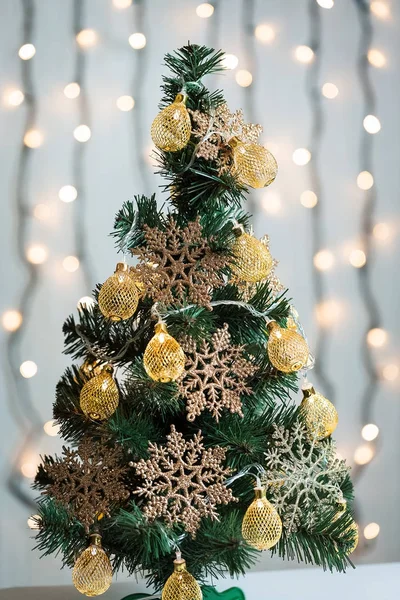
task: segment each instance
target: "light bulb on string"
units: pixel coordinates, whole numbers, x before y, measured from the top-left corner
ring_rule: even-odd
[[[386,223],[377,223],[373,228],[372,233],[373,237],[378,240],[382,242],[386,241],[390,238],[391,234],[391,230],[389,225]]]
[[[81,124],[74,129],[73,134],[74,138],[78,141],[82,143],[84,143],[88,141],[91,137],[91,132],[90,127],[84,124]]]
[[[23,60],[30,60],[36,53],[36,49],[34,45],[30,43],[28,43],[21,46],[18,52],[19,57]]]
[[[378,536],[380,532],[380,527],[378,523],[372,522],[365,526],[364,531],[363,531],[365,539],[370,540],[374,539]]]
[[[277,192],[273,191],[267,191],[263,196],[261,201],[263,209],[267,214],[273,215],[278,214],[281,210],[282,205],[280,196]]]
[[[52,437],[56,437],[59,433],[60,429],[60,425],[59,425],[54,421],[56,420],[49,420],[44,424],[43,429],[48,436]]]
[[[292,158],[294,163],[298,166],[304,166],[310,162],[311,158],[311,154],[309,150],[305,148],[297,148],[293,153]]]
[[[265,24],[258,24],[255,29],[255,36],[257,40],[264,44],[268,44],[274,41],[275,37],[275,32],[272,26]]]
[[[318,201],[317,195],[313,191],[309,190],[305,190],[301,195],[300,198],[300,202],[303,206],[307,208],[311,208],[315,207]]]
[[[373,447],[365,444],[358,447],[355,451],[354,455],[354,459],[355,463],[362,466],[367,464],[371,461],[374,456],[374,452]]]
[[[146,38],[144,34],[139,32],[138,32],[131,34],[128,40],[130,45],[133,49],[139,50],[144,48],[146,45]]]
[[[92,29],[88,28],[80,31],[76,34],[76,40],[79,46],[84,49],[92,47],[96,45],[98,41],[98,35],[96,31]]]
[[[390,8],[387,2],[380,0],[373,0],[370,4],[370,10],[373,15],[383,20],[385,20],[389,19],[391,15],[390,10]]]
[[[338,324],[343,318],[344,313],[344,309],[342,305],[339,301],[332,299],[328,299],[322,301],[316,305],[315,309],[315,313],[316,319],[318,323],[321,327],[326,329],[331,328]]]
[[[75,82],[71,82],[65,86],[63,91],[65,96],[69,99],[76,99],[80,94],[80,86],[79,84]]]
[[[2,324],[4,329],[9,332],[13,332],[18,330],[22,324],[23,321],[23,317],[20,311],[13,309],[4,312],[2,316]]]
[[[367,56],[368,60],[371,65],[377,68],[382,68],[386,66],[387,62],[386,58],[383,52],[375,48],[372,48],[368,51]]]
[[[303,45],[299,45],[295,50],[295,56],[296,60],[300,62],[305,64],[310,63],[313,61],[314,57],[314,51],[309,46]]]
[[[24,93],[22,91],[18,89],[14,89],[5,93],[4,97],[4,101],[6,105],[13,107],[17,107],[21,105],[24,101],[25,97]]]
[[[31,378],[35,376],[38,370],[37,366],[35,362],[30,360],[28,360],[23,362],[20,366],[20,372],[22,376],[23,377],[27,379]]]
[[[367,259],[365,252],[361,249],[356,248],[351,251],[349,257],[349,261],[352,266],[356,268],[361,268],[366,265]]]
[[[214,7],[212,4],[208,3],[201,3],[203,4],[199,4],[196,8],[196,13],[198,17],[203,18],[208,18],[212,16],[214,12]]]
[[[44,245],[40,244],[33,244],[27,248],[26,253],[26,257],[29,263],[37,265],[42,264],[47,261],[48,255],[48,250]]]
[[[62,262],[62,265],[65,271],[72,273],[78,270],[80,265],[80,263],[79,259],[75,256],[70,255],[65,257]]]
[[[123,10],[129,8],[132,4],[132,0],[113,0],[113,5],[116,9],[121,10]]]
[[[372,187],[374,183],[374,179],[371,173],[367,171],[361,171],[357,177],[357,184],[359,188],[365,191],[369,190]]]
[[[378,133],[381,129],[381,125],[379,120],[376,116],[372,115],[368,115],[364,118],[363,123],[364,128],[369,134],[374,134]]]
[[[315,268],[321,271],[325,271],[329,270],[334,266],[335,260],[333,253],[327,249],[323,249],[319,251],[314,255],[313,261]]]
[[[396,381],[399,376],[400,370],[400,369],[397,365],[393,363],[389,363],[389,364],[383,366],[382,371],[382,377],[387,381],[391,382]]]
[[[249,87],[252,83],[253,79],[252,74],[247,70],[243,69],[236,72],[235,78],[238,85],[242,87]]]
[[[33,207],[33,216],[37,219],[41,221],[43,221],[47,220],[50,216],[51,212],[49,206],[45,204],[41,203],[38,204]]]
[[[328,82],[322,86],[322,94],[325,98],[329,99],[333,99],[337,97],[339,93],[338,87],[335,84]]]
[[[32,530],[39,530],[40,528],[40,523],[41,519],[40,515],[36,514],[35,515],[31,515],[27,520],[27,523],[28,527]]]
[[[43,134],[38,130],[36,129],[30,129],[25,133],[24,138],[24,145],[28,147],[29,148],[34,149],[38,148],[42,145],[44,138]]]
[[[61,201],[67,203],[72,202],[77,199],[78,194],[77,190],[74,186],[70,185],[64,185],[59,191],[58,196]]]
[[[222,59],[221,63],[224,68],[228,70],[233,70],[238,66],[239,60],[237,56],[233,54],[225,54]]]
[[[367,343],[372,347],[376,348],[380,348],[384,346],[387,342],[388,336],[387,332],[383,328],[377,327],[369,330],[367,334]]]
[[[319,6],[326,9],[330,9],[333,8],[334,4],[334,0],[316,0]]]
[[[116,102],[116,105],[118,109],[124,112],[128,112],[134,108],[135,102],[132,96],[128,95],[123,95],[118,98]]]
[[[376,439],[378,437],[379,433],[379,427],[372,423],[370,423],[363,426],[361,433],[362,436],[365,441],[372,441]]]

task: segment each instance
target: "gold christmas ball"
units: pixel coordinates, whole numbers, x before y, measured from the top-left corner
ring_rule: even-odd
[[[276,510],[271,503],[267,500],[265,489],[257,487],[255,490],[255,499],[248,508],[245,514],[242,525],[242,536],[247,543],[259,550],[266,550],[272,548],[280,539],[282,532],[282,522]]]
[[[175,381],[181,376],[184,371],[185,365],[185,356],[180,344],[168,333],[165,323],[159,322],[155,327],[155,334],[148,344],[145,350],[143,361],[145,369],[150,378],[156,381],[165,382]]]
[[[269,333],[269,337],[267,345],[267,351],[269,359],[273,366],[278,370],[282,372],[289,373],[297,371],[304,367],[307,362],[309,354],[308,346],[304,338],[298,333],[290,329],[281,328],[276,322],[272,321],[267,326]]]
[[[276,177],[278,168],[276,160],[272,154],[265,148],[258,144],[250,142],[243,142],[235,137],[228,142],[232,149],[233,158],[235,171],[241,184],[249,186],[253,188],[261,188],[270,185]]]
[[[232,251],[234,261],[231,266],[232,273],[238,280],[250,283],[257,283],[267,278],[273,266],[273,260],[269,250],[263,243],[256,238],[242,231],[238,228],[238,236],[233,244]]]
[[[129,273],[128,266],[124,263],[118,263],[114,274],[108,278],[101,288],[99,293],[98,300],[99,307],[104,317],[113,321],[118,321],[127,319],[133,316],[137,308],[139,299],[139,293],[138,288]]]
[[[191,134],[191,122],[190,117],[185,105],[185,96],[179,93],[172,104],[161,111],[155,118],[151,126],[151,137],[155,145],[161,150],[169,152],[175,152],[183,149],[188,144]]]
[[[90,537],[90,544],[88,548],[84,550],[75,563],[72,573],[72,578],[73,584],[79,592],[89,597],[97,596],[106,592],[112,583],[112,569],[110,561],[107,555],[101,546],[101,538],[97,533]]]
[[[174,571],[170,577],[167,580],[162,591],[162,600],[201,600],[203,599],[201,588],[195,579],[186,569],[186,562],[182,559],[176,559],[174,562]]]
[[[311,437],[318,440],[324,439],[332,434],[336,428],[338,423],[338,414],[332,403],[320,393],[315,391],[314,386],[310,385],[303,389],[303,399],[300,406],[300,415]]]
[[[91,419],[96,420],[103,420],[107,419],[114,413],[118,406],[119,402],[119,393],[118,388],[112,376],[112,367],[106,366],[101,373],[93,377],[86,382],[82,388],[80,395],[80,406],[85,415]]]

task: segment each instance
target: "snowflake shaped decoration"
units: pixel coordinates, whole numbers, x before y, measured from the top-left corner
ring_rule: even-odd
[[[246,384],[246,380],[255,373],[256,367],[243,356],[244,346],[231,345],[231,337],[226,323],[222,328],[217,330],[211,337],[211,343],[205,340],[201,341],[199,350],[195,341],[188,336],[181,344],[186,356],[185,372],[178,384],[180,393],[186,400],[187,420],[192,421],[206,409],[212,414],[214,418],[218,422],[224,408],[229,409],[231,413],[236,413],[243,417],[241,396],[251,394],[252,390]]]
[[[187,227],[181,229],[171,216],[165,230],[144,226],[145,246],[134,249],[133,253],[138,256],[139,262],[137,269],[146,287],[146,294],[156,301],[166,304],[182,305],[187,301],[203,306],[210,307],[212,289],[222,286],[224,282],[221,271],[229,262],[228,257],[212,251],[207,241],[202,235],[202,227],[198,219],[188,223]]]
[[[232,471],[223,466],[226,450],[220,447],[204,449],[201,430],[190,440],[185,440],[172,424],[171,432],[167,437],[167,445],[161,446],[149,443],[150,458],[146,460],[142,459],[134,465],[136,471],[144,480],[143,485],[133,492],[146,500],[143,511],[150,521],[162,516],[170,527],[176,524],[183,524],[186,531],[194,537],[203,517],[208,517],[214,520],[218,519],[216,505],[227,504],[235,499],[231,490],[224,486],[224,480]]]
[[[267,487],[268,496],[280,515],[284,526],[288,533],[296,531],[301,527],[311,530],[317,522],[322,508],[343,502],[343,495],[340,487],[348,475],[349,469],[343,460],[339,459],[336,454],[336,447],[333,441],[315,442],[310,443],[306,428],[303,424],[298,421],[289,429],[275,426],[272,438],[271,446],[266,453],[266,461],[267,471],[263,482]]]
[[[89,438],[84,438],[79,445],[77,451],[63,446],[63,458],[58,458],[53,462],[44,463],[43,467],[51,482],[43,493],[52,497],[61,504],[75,517],[83,524],[87,533],[91,525],[102,515],[109,515],[112,506],[125,500],[129,497],[130,493],[124,481],[128,468],[121,464],[123,457],[122,449],[118,446],[112,447],[105,444],[105,439],[100,441]]]

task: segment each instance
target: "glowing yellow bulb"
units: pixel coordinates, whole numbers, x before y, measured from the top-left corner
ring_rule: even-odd
[[[304,166],[310,162],[311,158],[311,154],[309,150],[305,148],[298,148],[293,152],[292,159],[295,164],[299,166]]]
[[[367,525],[364,529],[364,535],[365,539],[370,540],[375,538],[379,535],[380,529],[380,527],[378,523],[372,522]]]
[[[63,259],[63,260],[62,264],[64,269],[68,272],[72,273],[76,271],[79,267],[79,260],[77,257],[73,256],[68,256]]]
[[[35,244],[28,247],[26,251],[26,257],[29,262],[36,265],[43,264],[47,260],[48,256],[48,252],[47,248],[43,245]]]
[[[40,521],[41,517],[39,517],[41,516],[36,514],[31,516],[27,519],[27,523],[28,527],[32,530],[38,530],[40,527],[38,521]]]
[[[317,0],[318,5],[323,8],[327,9],[331,9],[334,5],[334,0]]]
[[[133,49],[143,49],[146,45],[146,39],[145,34],[137,32],[139,33],[135,33],[131,34],[128,40],[130,45]]]
[[[373,235],[377,240],[381,241],[385,241],[389,238],[391,234],[391,230],[388,224],[384,223],[379,223],[374,226],[373,231]]]
[[[196,9],[196,14],[201,18],[208,18],[212,16],[214,12],[214,8],[212,4],[208,3],[203,3],[199,5],[198,5]]]
[[[43,142],[43,135],[39,130],[35,129],[30,129],[25,133],[24,138],[24,145],[32,149],[35,149],[41,146]]]
[[[360,465],[364,465],[369,463],[372,459],[374,455],[374,451],[372,447],[368,445],[360,445],[355,451],[354,456],[354,460],[356,464]]]
[[[281,208],[281,201],[280,197],[278,193],[272,191],[268,191],[263,195],[262,200],[262,206],[265,212],[269,214],[276,214],[280,212]]]
[[[334,300],[326,300],[316,305],[315,312],[316,317],[317,321],[321,327],[326,328],[331,328],[339,323],[343,316],[343,309],[342,305],[338,302]]]
[[[69,99],[73,99],[77,98],[80,94],[80,86],[77,82],[73,82],[68,84],[64,87],[64,95]]]
[[[349,261],[352,266],[356,268],[360,268],[364,266],[366,264],[367,260],[366,255],[364,251],[360,249],[355,249],[350,252],[349,259]]]
[[[49,420],[44,424],[43,428],[46,434],[52,437],[53,437],[57,436],[60,430],[60,426],[54,421],[56,420]]]
[[[6,331],[13,332],[19,329],[22,324],[23,320],[22,314],[17,310],[8,310],[3,313],[2,318],[2,323],[3,327]]]
[[[271,43],[275,38],[275,32],[273,28],[269,25],[267,24],[259,24],[255,29],[255,36],[257,40],[265,44]]]
[[[304,63],[311,63],[314,58],[314,54],[313,50],[309,47],[305,45],[299,45],[295,50],[295,57],[299,62]]]
[[[76,199],[78,195],[77,191],[75,187],[71,185],[64,185],[59,191],[58,196],[60,200],[66,203],[73,202],[71,201],[77,200]]]
[[[391,363],[384,366],[382,370],[382,374],[383,378],[387,381],[394,381],[398,378],[400,370],[398,366],[395,364]]]
[[[314,265],[318,270],[325,271],[331,269],[333,266],[335,261],[333,253],[330,250],[324,249],[316,253],[313,260]]]
[[[24,94],[21,90],[17,89],[13,90],[12,90],[5,94],[4,100],[7,105],[10,106],[15,107],[20,106],[23,102],[25,98]]]
[[[386,57],[380,50],[374,48],[369,50],[367,55],[369,63],[373,66],[377,68],[381,68],[385,67],[387,62]]]
[[[91,137],[91,132],[90,128],[86,125],[82,124],[75,128],[73,134],[75,139],[78,141],[83,143],[88,141]]]
[[[77,305],[78,310],[81,310],[82,308],[91,309],[95,306],[96,303],[94,299],[88,296],[84,296],[78,300]]]
[[[383,20],[389,19],[390,17],[390,9],[389,5],[385,2],[379,0],[375,0],[371,2],[370,6],[370,10],[373,15]]]
[[[312,191],[310,190],[306,190],[301,194],[300,199],[300,201],[303,206],[307,208],[311,208],[315,207],[318,201],[317,195]]]
[[[381,130],[381,124],[379,120],[376,116],[372,115],[368,115],[364,118],[363,123],[363,125],[366,131],[371,134],[375,134]]]
[[[222,65],[225,69],[229,70],[233,70],[238,66],[239,60],[237,56],[233,54],[225,54],[221,62]]]
[[[377,437],[379,433],[379,428],[377,425],[370,423],[371,424],[366,424],[362,429],[361,434],[364,440],[368,441],[372,441],[377,438]]]
[[[25,462],[21,465],[20,470],[24,477],[29,478],[31,479],[35,477],[37,469],[37,465],[34,463],[29,462]]]
[[[117,99],[116,104],[117,108],[122,111],[125,112],[129,111],[133,109],[135,104],[134,98],[128,95],[124,95],[122,96],[121,96]]]
[[[380,328],[373,328],[368,331],[367,336],[367,341],[370,346],[377,348],[383,347],[386,343],[388,338],[388,334],[384,329]]]
[[[36,49],[34,45],[30,43],[28,43],[21,46],[18,52],[19,57],[23,60],[30,60],[36,53]]]
[[[20,374],[26,379],[34,377],[36,374],[38,369],[36,364],[34,361],[28,360],[23,362],[20,366]]]
[[[92,47],[96,44],[98,40],[98,36],[96,31],[88,28],[89,29],[84,29],[79,32],[76,36],[76,40],[79,46],[83,48],[87,48]]]
[[[238,70],[236,74],[235,79],[239,86],[243,87],[247,87],[251,85],[253,80],[252,74],[247,70]]]
[[[132,5],[132,0],[113,0],[113,6],[118,9],[121,10],[128,8]]]
[[[329,99],[333,99],[337,97],[339,93],[338,87],[335,84],[327,82],[322,87],[322,93],[325,98]]]
[[[49,218],[50,214],[50,208],[46,205],[42,203],[40,203],[34,206],[33,213],[34,217],[39,220],[45,220]]]
[[[357,184],[360,189],[364,190],[368,190],[372,187],[374,183],[374,179],[371,173],[367,171],[361,171],[357,177]]]

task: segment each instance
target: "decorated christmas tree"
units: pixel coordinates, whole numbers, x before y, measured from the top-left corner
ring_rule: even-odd
[[[258,559],[260,551],[267,550],[282,557],[343,571],[357,543],[357,527],[351,515],[352,487],[346,463],[338,457],[331,436],[339,420],[335,407],[306,380],[314,361],[296,312],[274,272],[275,262],[270,254],[268,236],[258,241],[249,230],[250,216],[242,208],[249,188],[261,188],[274,182],[278,167],[272,154],[258,142],[262,127],[245,122],[242,111],[230,112],[220,91],[210,92],[203,83],[204,76],[223,71],[223,52],[190,44],[164,58],[170,73],[164,77],[161,110],[150,128],[170,205],[159,209],[155,197],[138,196],[123,205],[115,220],[113,235],[123,258],[107,281],[95,291],[95,306],[80,306],[78,319],[71,315],[64,324],[65,350],[77,363],[68,368],[57,385],[54,415],[66,444],[60,457],[44,456],[34,484],[40,490],[37,546],[44,554],[61,553],[64,563],[72,568],[73,585],[86,596],[100,595],[110,586],[113,572],[121,569],[144,575],[165,600],[194,600],[202,597],[201,588],[213,578],[243,575]],[[292,397],[301,386],[304,397],[299,407]]]

